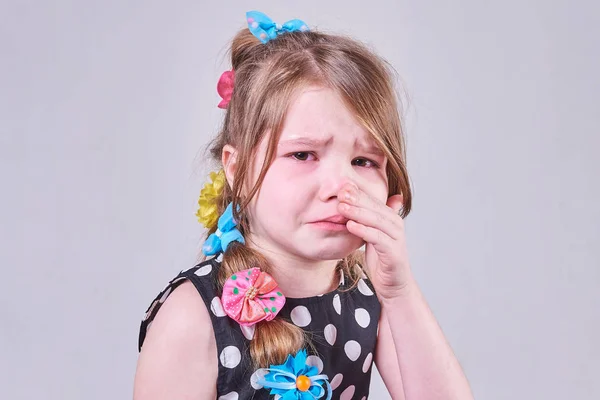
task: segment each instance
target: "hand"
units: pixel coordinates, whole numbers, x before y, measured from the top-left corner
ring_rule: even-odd
[[[403,195],[390,196],[385,204],[369,195],[352,184],[346,184],[338,194],[338,211],[349,220],[346,225],[350,233],[361,238],[366,242],[365,261],[368,274],[381,300],[389,300],[400,295],[413,279],[408,260],[405,238],[404,222],[399,213],[403,203]]]

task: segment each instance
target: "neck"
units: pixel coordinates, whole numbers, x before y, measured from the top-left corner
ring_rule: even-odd
[[[276,250],[267,249],[246,243],[258,251],[271,263],[272,267],[271,274],[286,297],[293,298],[298,298],[311,297],[327,293],[338,287],[340,278],[336,271],[336,266],[339,260],[310,260],[280,251]]]

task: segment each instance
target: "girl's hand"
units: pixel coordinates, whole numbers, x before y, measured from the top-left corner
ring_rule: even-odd
[[[394,195],[388,198],[386,205],[369,195],[354,185],[346,184],[338,194],[339,203],[338,211],[349,220],[346,225],[350,233],[363,239],[366,243],[365,259],[367,271],[379,297],[383,300],[389,300],[400,295],[413,279],[408,260],[405,239],[404,222],[399,213],[403,203],[403,195]]]

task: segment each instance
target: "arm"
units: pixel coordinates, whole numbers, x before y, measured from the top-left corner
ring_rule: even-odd
[[[182,399],[189,400],[216,399],[216,384],[218,371],[216,343],[209,315],[205,305],[191,282],[185,282],[178,287],[167,299],[158,312],[146,337],[138,361],[134,387],[134,400]]]
[[[395,346],[386,313],[386,310],[382,308],[379,324],[379,330],[375,354],[375,363],[389,393],[394,400],[405,400],[403,384]]]
[[[404,386],[404,395],[408,400],[419,399],[473,399],[468,382],[459,364],[415,281],[411,280],[399,296],[389,299],[382,299],[382,308],[386,313],[392,340],[391,345],[388,340],[382,344],[390,347],[388,351],[395,350],[400,372]]]
[[[362,190],[352,183],[345,184],[338,194],[338,211],[349,219],[346,225],[350,233],[364,240],[365,244],[364,260],[371,281],[382,305],[382,314],[389,325],[392,341],[382,333],[379,353],[395,353],[399,369],[395,370],[391,361],[385,357],[380,358],[385,364],[382,369],[386,375],[393,375],[385,368],[391,368],[402,381],[404,396],[406,400],[453,399],[473,399],[466,377],[460,366],[435,319],[413,277],[408,260],[405,236],[404,221],[400,214],[404,202],[402,194],[393,195],[388,198],[385,204],[379,199]],[[390,391],[399,397],[399,385],[393,381]]]

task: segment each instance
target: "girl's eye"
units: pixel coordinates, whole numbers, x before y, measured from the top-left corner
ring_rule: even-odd
[[[352,165],[355,165],[363,167],[372,168],[379,168],[379,165],[373,161],[365,158],[358,158],[352,161]]]
[[[306,161],[311,154],[312,153],[306,152],[294,152],[296,153],[292,153],[292,157],[300,161]]]
[[[375,162],[371,160],[364,158],[355,158],[350,164],[361,167],[370,168],[379,168],[379,165]],[[315,159],[315,155],[310,152],[295,152],[290,154],[290,156],[299,161],[309,161]],[[314,157],[311,160],[310,157]]]

